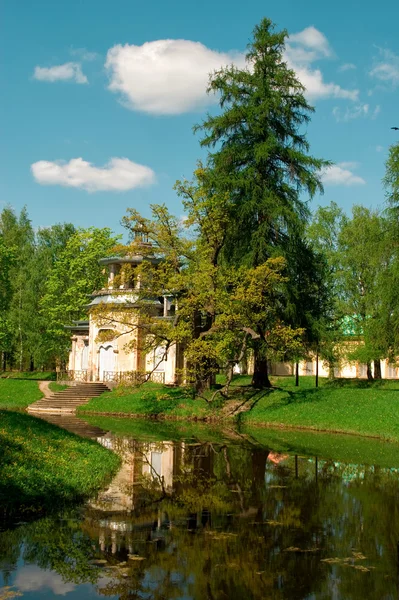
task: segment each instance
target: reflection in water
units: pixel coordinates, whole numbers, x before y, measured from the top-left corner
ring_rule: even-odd
[[[98,441],[119,454],[123,461],[122,468],[110,486],[80,509],[45,518],[32,523],[16,524],[0,534],[0,583],[8,593],[28,594],[32,598],[66,595],[70,598],[86,598],[89,594],[126,600],[135,598],[158,599],[183,598],[199,600],[246,599],[332,599],[398,598],[396,542],[399,538],[399,475],[396,470],[279,453],[249,443],[219,444],[188,441],[145,442],[109,434],[98,437]]]

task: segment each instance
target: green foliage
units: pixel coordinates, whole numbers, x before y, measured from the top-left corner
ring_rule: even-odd
[[[304,88],[293,70],[288,67],[283,56],[287,31],[276,32],[272,22],[265,18],[255,28],[246,53],[246,67],[241,69],[232,65],[222,68],[211,75],[208,91],[219,95],[220,114],[208,115],[204,122],[195,128],[204,134],[201,145],[210,149],[208,161],[213,185],[218,191],[228,193],[231,198],[231,216],[227,232],[228,240],[225,251],[228,261],[240,262],[244,256],[248,264],[257,265],[281,251],[292,236],[296,236],[307,218],[307,206],[301,199],[301,191],[311,195],[322,189],[318,171],[328,163],[309,155],[309,145],[301,128],[308,123],[313,110],[304,97]]]
[[[210,76],[208,92],[218,94],[221,112],[215,115],[208,115],[203,123],[194,128],[204,134],[200,144],[209,149],[207,164],[208,174],[208,186],[221,197],[226,196],[228,217],[223,231],[224,239],[221,255],[224,261],[236,268],[238,264],[257,268],[271,258],[283,256],[285,260],[285,271],[281,274],[288,277],[280,302],[280,320],[296,329],[302,329],[303,340],[312,343],[317,337],[315,323],[325,311],[325,295],[322,291],[320,261],[304,241],[304,228],[309,214],[304,195],[312,197],[317,191],[323,192],[319,172],[330,163],[312,156],[303,127],[309,122],[313,109],[306,101],[303,86],[284,60],[286,31],[276,32],[272,22],[265,18],[255,29],[247,50],[245,68],[230,66],[219,69]],[[251,341],[255,357],[254,384],[260,387],[268,386],[267,358],[272,358],[261,335],[259,339]],[[287,354],[298,357],[305,355],[305,347],[287,348]]]
[[[325,274],[325,284],[331,299],[330,308],[322,328],[321,354],[331,368],[345,358],[369,364],[384,358],[393,358],[394,349],[396,345],[394,320],[396,314],[394,284],[396,280],[397,262],[395,246],[392,242],[391,225],[388,218],[376,211],[360,206],[353,206],[351,217],[346,217],[334,202],[330,206],[318,209],[308,230],[308,236],[315,248],[324,256],[327,267]],[[349,345],[345,349],[341,342],[348,338],[347,324],[349,320],[351,325],[351,334],[358,343],[356,347]]]
[[[37,512],[67,503],[80,501],[87,496],[92,495],[119,466],[118,457],[95,442],[81,438],[39,419],[23,414],[2,411],[0,415],[0,451],[2,467],[0,477],[0,503],[4,512],[20,509]]]
[[[98,263],[99,259],[104,257],[114,245],[117,239],[111,235],[111,231],[107,228],[101,229],[90,228],[86,230],[81,229],[76,231],[68,240],[53,267],[44,285],[44,292],[40,302],[40,313],[46,324],[44,343],[46,349],[47,359],[65,360],[70,343],[70,335],[65,329],[64,325],[71,325],[74,321],[86,318],[88,299],[89,294],[103,287],[106,280],[104,270]]]
[[[39,303],[44,291],[44,285],[59,253],[74,230],[71,224],[57,225],[34,232],[25,207],[18,217],[10,207],[6,207],[0,214],[0,265],[1,269],[0,290],[0,351],[2,351],[2,368],[16,368],[22,369],[47,366],[45,352],[45,324],[39,310]]]
[[[386,194],[389,205],[393,211],[394,216],[397,218],[397,210],[399,207],[399,143],[390,146],[388,158],[386,162],[386,171],[383,183],[386,190]]]

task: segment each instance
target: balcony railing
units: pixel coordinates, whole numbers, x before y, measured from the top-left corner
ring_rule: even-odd
[[[68,370],[57,372],[57,381],[66,381],[85,382],[90,381],[90,373],[86,370]]]
[[[160,371],[149,372],[129,371],[125,372],[105,371],[101,374],[99,374],[99,379],[104,382],[131,385],[139,385],[149,380],[158,383],[165,383],[165,373]],[[96,380],[88,370],[66,370],[57,373],[57,381],[90,382]]]
[[[133,385],[139,385],[149,380],[153,382],[160,383],[165,383],[165,373],[156,371],[152,372],[144,372],[132,371],[124,372],[104,371],[102,379],[103,382],[111,382],[120,384]]]

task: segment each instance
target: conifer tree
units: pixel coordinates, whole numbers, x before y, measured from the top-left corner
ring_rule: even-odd
[[[231,196],[229,225],[226,232],[226,241],[223,257],[227,262],[257,267],[273,256],[281,255],[290,259],[286,249],[302,239],[304,226],[308,216],[308,209],[302,194],[313,196],[316,191],[322,191],[319,171],[329,163],[309,155],[309,147],[304,129],[314,111],[304,96],[305,90],[293,70],[288,67],[284,57],[286,31],[276,32],[272,22],[265,18],[255,28],[246,55],[246,68],[241,69],[233,65],[220,69],[211,75],[208,92],[219,94],[220,113],[209,116],[194,129],[203,133],[201,145],[209,149],[208,167],[214,188]],[[261,387],[269,385],[267,366],[267,345],[260,340],[254,343],[255,359],[254,385]]]

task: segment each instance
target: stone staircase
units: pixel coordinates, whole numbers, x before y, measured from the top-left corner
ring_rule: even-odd
[[[47,397],[43,398],[28,406],[26,411],[33,413],[68,414],[75,414],[76,408],[87,403],[91,399],[99,396],[110,389],[104,384],[98,383],[81,383],[69,386],[67,389],[54,393]]]

